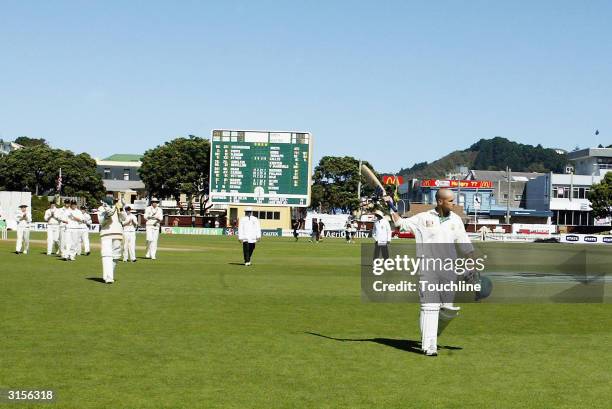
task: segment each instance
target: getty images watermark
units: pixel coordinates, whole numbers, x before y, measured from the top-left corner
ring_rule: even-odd
[[[478,277],[485,269],[486,256],[474,258],[450,258],[436,258],[414,257],[399,254],[394,257],[386,259],[376,258],[372,260],[372,275],[381,276],[386,273],[399,273],[414,277],[418,274],[421,278],[417,281],[407,279],[389,282],[380,279],[372,281],[372,289],[376,292],[438,292],[442,293],[453,292],[473,292],[477,293],[482,291],[482,285]]]
[[[388,248],[388,256],[382,258],[378,257],[381,253],[374,243],[361,244],[361,292],[363,301],[392,303],[447,302],[467,303],[474,302],[501,303],[612,303],[612,252],[607,245],[578,246],[555,243],[473,243],[469,247],[447,243],[432,243],[418,244],[408,243],[392,243]]]

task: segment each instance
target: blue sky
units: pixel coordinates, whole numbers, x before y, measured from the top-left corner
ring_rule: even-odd
[[[11,139],[21,135],[46,138],[54,146],[103,157],[113,153],[140,153],[174,137],[191,134],[208,136],[212,128],[291,130],[311,131],[315,138],[315,160],[324,155],[350,155],[370,160],[379,171],[394,171],[421,161],[431,161],[456,149],[466,148],[477,140],[498,135],[520,142],[568,149],[612,143],[612,1],[506,1],[367,2],[321,1],[183,1],[179,2],[131,1],[0,1],[0,138]]]

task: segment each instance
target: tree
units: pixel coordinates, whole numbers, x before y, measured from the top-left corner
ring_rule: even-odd
[[[14,142],[25,147],[45,146],[49,146],[46,140],[42,138],[32,138],[25,136],[21,136],[17,138],[16,138]]]
[[[153,149],[147,150],[144,154],[139,172],[141,178],[150,196],[173,197],[178,203],[180,199],[180,193],[187,195],[188,207],[192,208],[193,199],[200,204],[200,213],[204,213],[208,199],[208,195],[210,156],[210,143],[208,139],[191,135],[187,138],[177,138]]]
[[[593,215],[598,218],[612,217],[612,172],[607,172],[601,182],[592,186],[588,194],[588,198],[591,203],[591,206],[593,210]]]
[[[504,170],[508,167],[515,171],[551,171],[559,173],[562,172],[567,162],[566,155],[557,153],[554,149],[550,149],[544,148],[539,144],[535,146],[517,143],[501,137],[495,137],[491,139],[482,139],[469,148],[470,151],[478,152],[472,164],[472,168],[477,169]]]
[[[62,171],[62,195],[82,197],[91,205],[95,204],[105,195],[105,191],[101,176],[97,173],[95,160],[85,153],[76,155],[70,151],[56,149],[52,149],[45,145],[38,145],[13,151],[0,158],[0,185],[7,190],[26,191],[32,192],[36,195],[55,194],[58,174],[61,167]]]
[[[348,156],[342,157],[326,156],[321,159],[319,163],[315,168],[313,178],[313,185],[311,191],[311,207],[324,209],[333,212],[337,209],[347,213],[359,208],[359,199],[357,194],[359,178],[359,160]],[[370,195],[373,191],[365,182],[362,178],[362,196]],[[368,162],[363,162],[367,165],[370,166]]]

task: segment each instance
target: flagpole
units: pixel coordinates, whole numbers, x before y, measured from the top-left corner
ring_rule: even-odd
[[[59,176],[57,182],[56,190],[57,192],[56,197],[57,195],[56,204],[59,205],[61,201],[61,197],[62,177],[62,170],[60,166],[59,171]]]

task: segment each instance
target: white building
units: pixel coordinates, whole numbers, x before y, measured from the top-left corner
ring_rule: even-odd
[[[568,157],[574,164],[575,173],[561,174],[548,173],[528,182],[527,187],[527,207],[544,210],[549,210],[553,213],[551,221],[555,225],[578,226],[610,226],[610,220],[598,220],[593,217],[591,204],[587,197],[592,185],[600,182],[605,174],[612,170],[612,148],[591,148],[568,153]]]
[[[575,172],[574,173],[578,175],[591,175],[602,176],[607,172],[612,170],[612,148],[589,148],[567,153],[568,159],[574,163]]]
[[[120,193],[124,195],[125,203],[132,203],[136,200],[143,198],[145,195],[145,185],[141,180],[138,171],[142,164],[141,159],[143,155],[121,154],[116,154],[107,158],[96,160],[97,167],[97,171],[102,177],[107,195],[115,197]]]
[[[13,142],[7,141],[0,139],[0,155],[6,155],[15,150],[23,148],[23,146],[19,144]]]

